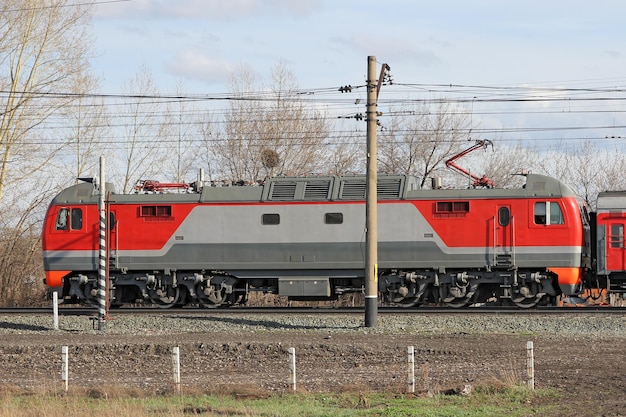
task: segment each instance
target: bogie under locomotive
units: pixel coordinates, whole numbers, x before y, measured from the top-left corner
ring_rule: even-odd
[[[166,307],[193,303],[213,307],[244,303],[252,290],[276,294],[296,300],[332,300],[345,293],[363,293],[365,248],[365,178],[361,176],[273,177],[261,184],[193,187],[182,193],[171,193],[152,187],[149,192],[118,194],[107,184],[106,210],[109,220],[106,234],[110,301],[113,306],[142,300]],[[416,178],[402,175],[380,175],[378,183],[378,288],[383,301],[405,306],[436,302],[456,307],[476,303],[494,302],[528,307],[553,302],[558,294],[577,295],[583,290],[584,273],[591,267],[589,224],[574,192],[566,184],[549,177],[528,173],[523,189],[419,189]],[[97,302],[99,230],[98,188],[85,181],[61,191],[50,204],[43,229],[44,265],[47,285],[60,291],[65,301]]]

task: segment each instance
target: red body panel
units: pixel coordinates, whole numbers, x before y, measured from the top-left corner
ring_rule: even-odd
[[[429,222],[448,247],[470,247],[514,244],[516,246],[578,246],[583,244],[582,226],[578,204],[574,198],[550,199],[546,200],[559,202],[563,209],[564,223],[560,224],[547,225],[534,223],[532,214],[533,206],[536,202],[543,202],[547,199],[517,199],[480,200],[474,199],[469,201],[471,208],[467,213],[449,214],[437,214],[434,201],[411,201]],[[514,237],[510,237],[512,233],[502,233],[503,227],[496,223],[494,232],[494,222],[497,218],[497,209],[500,205],[509,207],[512,218],[511,227],[515,228]]]
[[[533,203],[545,201],[545,199],[528,199],[470,200],[471,208],[467,213],[437,213],[434,200],[392,201],[381,201],[380,204],[413,204],[447,246],[458,247],[511,246],[574,246],[582,244],[582,227],[577,202],[573,198],[549,200],[560,202],[563,209],[564,223],[550,225],[534,224],[532,217]],[[147,218],[139,216],[140,204],[116,204],[110,206],[111,212],[115,214],[117,225],[116,230],[123,230],[117,243],[122,250],[156,250],[162,248],[193,209],[201,204],[187,203],[189,204],[173,204],[171,216],[160,218]],[[84,228],[80,230],[54,230],[55,220],[59,209],[66,206],[50,206],[44,225],[43,250],[98,250],[98,228],[99,214],[96,205],[70,206],[84,209]],[[507,231],[496,223],[497,208],[501,206],[509,207],[511,214],[511,227],[516,230]],[[245,205],[241,203],[225,204],[220,205],[238,206]],[[287,203],[289,204],[312,204],[310,203]]]

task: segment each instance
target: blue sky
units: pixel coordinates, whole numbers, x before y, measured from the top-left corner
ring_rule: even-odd
[[[96,57],[93,61],[94,72],[102,79],[101,92],[110,94],[123,93],[123,86],[144,66],[150,70],[160,94],[172,94],[180,84],[184,93],[210,96],[229,92],[230,78],[241,66],[253,70],[257,84],[267,82],[272,68],[282,62],[292,74],[302,90],[365,84],[368,55],[375,55],[379,64],[388,63],[396,84],[459,85],[489,87],[524,87],[523,97],[556,95],[576,98],[577,92],[545,93],[539,88],[574,89],[581,88],[626,90],[626,24],[626,2],[615,0],[597,1],[565,0],[423,0],[96,0],[93,21]],[[606,146],[621,146],[621,138],[626,135],[626,96],[621,91],[593,93],[610,101],[506,103],[496,106],[478,102],[471,104],[474,121],[486,130],[488,139],[516,141],[564,139],[574,141],[600,138]],[[433,94],[428,88],[402,94],[479,97],[489,91],[485,89],[456,93],[442,89]],[[381,89],[380,104],[395,93]],[[546,127],[544,132],[525,130]],[[349,107],[346,112],[361,111]]]
[[[492,85],[553,84],[619,85],[626,81],[626,25],[622,22],[626,12],[626,3],[622,1],[541,1],[439,0],[435,1],[391,0],[132,0],[98,4],[95,9],[93,24],[97,57],[94,61],[94,69],[101,78],[103,92],[116,92],[144,64],[152,72],[160,90],[172,90],[180,80],[187,90],[196,93],[216,93],[228,91],[228,76],[241,65],[253,68],[260,78],[267,76],[272,66],[281,60],[294,75],[302,88],[317,88],[362,83],[365,79],[367,55],[375,55],[378,61],[389,63],[397,83],[440,83]]]

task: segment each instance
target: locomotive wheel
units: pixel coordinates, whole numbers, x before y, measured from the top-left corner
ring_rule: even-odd
[[[422,304],[422,300],[418,297],[411,297],[407,298],[404,298],[400,303],[400,305],[404,308],[408,308],[418,306]]]
[[[516,296],[511,299],[515,305],[521,308],[531,308],[537,306],[542,300],[546,296],[546,292],[541,292],[541,286],[535,283],[529,283],[527,286],[523,285],[518,288],[516,292]]]
[[[403,299],[400,303],[401,307],[408,308],[422,305],[426,297],[426,294],[429,288],[427,284],[423,282],[418,284],[418,288],[415,291],[415,296],[411,297],[407,297]]]
[[[206,308],[216,308],[220,307],[223,303],[225,298],[225,289],[215,288],[218,286],[213,285],[209,285],[204,292],[208,293],[206,297],[202,297],[198,298],[199,303]],[[210,289],[209,291],[206,290]]]
[[[180,295],[181,293],[179,287],[174,288],[168,288],[167,294],[162,296],[155,295],[151,299],[152,303],[159,308],[167,309],[179,305],[180,301]]]
[[[223,300],[213,300],[213,301],[207,298],[199,298],[198,300],[200,304],[201,305],[206,308],[217,308],[223,305]]]
[[[450,299],[444,300],[444,303],[449,307],[456,308],[460,308],[464,307],[468,305],[470,301],[466,298],[452,298],[454,299]]]
[[[445,304],[450,307],[455,308],[461,308],[467,306],[470,302],[470,298],[467,293],[466,288],[460,288],[456,286],[440,285],[439,289],[440,293],[440,297]]]
[[[512,300],[516,306],[520,307],[521,308],[531,308],[537,306],[542,299],[544,298],[542,294],[537,294],[539,295],[532,296],[527,298],[523,297],[515,299]]]

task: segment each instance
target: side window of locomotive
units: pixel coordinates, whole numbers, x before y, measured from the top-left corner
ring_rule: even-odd
[[[280,224],[280,215],[275,213],[270,213],[272,214],[263,214],[262,217],[262,224],[265,225],[276,225]]]
[[[67,208],[61,208],[58,213],[55,228],[57,230],[68,230],[69,224],[69,218],[70,210]]]
[[[71,229],[74,230],[81,230],[82,228],[83,220],[82,209],[78,208],[73,208],[71,211]]]
[[[612,224],[610,232],[610,244],[611,248],[624,248],[624,225],[620,224]]]
[[[325,217],[324,220],[325,224],[342,224],[343,222],[343,213],[325,213]]]
[[[560,206],[557,202],[536,202],[534,206],[534,220],[535,224],[542,225],[553,225],[564,224],[564,220],[563,213]]]
[[[564,219],[562,211],[559,204],[556,202],[551,202],[549,203],[550,207],[550,224],[564,224]]]

